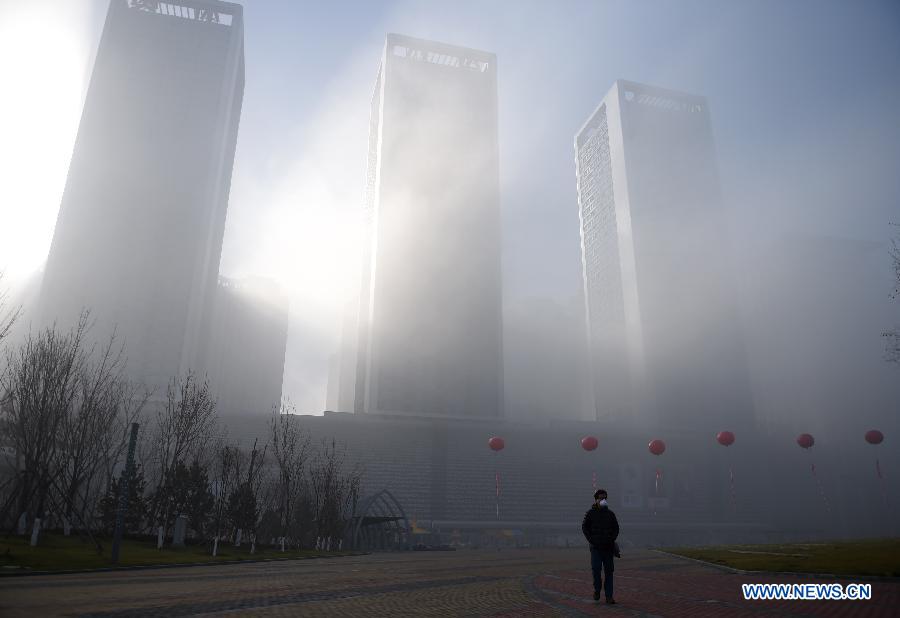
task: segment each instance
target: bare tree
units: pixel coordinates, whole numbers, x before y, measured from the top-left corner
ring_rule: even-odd
[[[220,438],[215,446],[212,473],[213,494],[215,499],[213,509],[213,534],[216,539],[221,538],[228,514],[228,500],[235,487],[239,485],[241,481],[245,458],[238,446],[227,442],[227,438]]]
[[[84,311],[72,331],[62,335],[55,326],[27,336],[17,351],[7,353],[7,370],[0,380],[3,437],[14,453],[12,486],[0,508],[0,522],[12,529],[19,517],[24,515],[26,525],[48,513],[62,515],[66,535],[74,518],[80,529],[92,537],[96,505],[125,448],[127,427],[139,414],[147,397],[138,395],[138,389],[125,378],[122,348],[116,346],[115,334],[99,349],[86,349],[85,342],[89,327],[89,313]]]
[[[210,438],[215,421],[216,401],[211,397],[207,381],[200,382],[192,371],[183,376],[174,378],[167,387],[166,403],[157,411],[155,433],[151,439],[152,461],[155,476],[151,519],[159,525],[165,525],[172,515],[168,510],[167,481],[177,463],[194,459]]]
[[[345,453],[339,452],[333,438],[330,444],[323,439],[321,450],[314,457],[310,467],[309,480],[310,501],[312,506],[317,536],[336,538],[342,538],[346,522],[349,518],[358,499],[361,471],[356,465],[346,471]]]
[[[232,527],[239,535],[242,530],[254,536],[259,522],[260,512],[260,495],[262,488],[262,473],[264,469],[267,445],[260,451],[258,447],[258,443],[256,439],[249,458],[246,476],[235,488],[229,496],[228,512]]]
[[[279,408],[275,408],[270,422],[270,436],[272,447],[272,453],[277,469],[277,478],[274,483],[273,506],[279,517],[279,535],[287,540],[299,538],[296,514],[297,502],[304,485],[305,467],[309,456],[310,438],[291,417],[295,410],[290,404],[283,402]]]
[[[73,330],[67,334],[60,334],[54,326],[35,335],[29,334],[17,352],[7,354],[7,370],[2,376],[3,410],[5,440],[15,453],[15,488],[0,512],[0,520],[5,520],[14,499],[18,502],[17,514],[24,514],[28,522],[44,513],[58,469],[57,465],[60,458],[62,428],[78,393],[79,375],[83,368],[84,358],[81,348],[88,325],[88,314],[84,312]]]
[[[78,394],[72,410],[66,416],[61,428],[59,479],[63,501],[65,533],[69,533],[69,526],[77,508],[77,498],[82,495],[79,517],[83,522],[87,517],[86,508],[93,509],[97,496],[102,494],[103,486],[93,486],[94,480],[109,482],[112,471],[118,464],[127,442],[126,436],[128,427],[136,420],[149,396],[149,392],[139,396],[124,374],[124,348],[116,345],[116,336],[113,332],[106,345],[96,352],[92,350],[78,377]]]
[[[256,441],[250,453],[245,452],[235,443],[229,443],[227,437],[222,437],[217,441],[211,466],[211,478],[214,497],[212,519],[213,539],[231,538],[240,529],[249,534],[254,534],[259,519],[265,457],[267,446],[260,450]]]

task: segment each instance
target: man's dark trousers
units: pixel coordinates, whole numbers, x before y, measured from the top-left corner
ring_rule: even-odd
[[[605,588],[605,595],[607,599],[613,598],[613,584],[614,562],[614,556],[612,551],[604,551],[592,546],[590,548],[594,591],[598,593]],[[604,579],[601,586],[601,568],[602,568]]]

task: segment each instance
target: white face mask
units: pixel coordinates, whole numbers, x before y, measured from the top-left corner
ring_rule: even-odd
[[[601,499],[598,503],[600,506],[605,507],[608,505],[607,499],[603,498],[605,499]]]

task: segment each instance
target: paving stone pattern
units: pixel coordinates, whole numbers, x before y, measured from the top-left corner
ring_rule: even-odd
[[[93,616],[114,617],[145,616],[446,616],[667,616],[894,616],[900,601],[900,582],[873,582],[872,601],[813,601],[751,602],[742,600],[740,584],[754,582],[817,582],[790,576],[759,576],[735,574],[655,552],[633,551],[617,563],[616,586],[617,607],[593,602],[587,549],[507,550],[443,552],[405,552],[330,559],[46,576],[0,578],[0,616]]]

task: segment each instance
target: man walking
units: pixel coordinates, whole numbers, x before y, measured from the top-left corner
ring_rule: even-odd
[[[614,556],[617,551],[616,540],[619,533],[619,525],[615,514],[608,508],[607,493],[605,489],[598,489],[594,495],[595,502],[585,514],[582,525],[583,534],[590,544],[591,564],[593,576],[594,600],[600,600],[601,590],[605,587],[606,604],[615,604],[613,593]],[[601,582],[601,569],[605,579]]]

